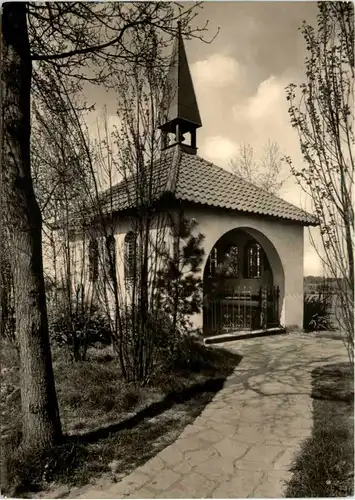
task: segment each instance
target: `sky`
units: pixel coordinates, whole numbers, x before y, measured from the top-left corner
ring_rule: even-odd
[[[299,28],[304,20],[315,25],[317,10],[317,2],[203,2],[203,8],[194,22],[201,26],[208,20],[208,30],[204,33],[207,40],[211,39],[219,27],[218,37],[210,44],[195,39],[185,40],[185,45],[203,126],[197,133],[198,154],[228,170],[230,161],[238,152],[240,144],[251,144],[257,157],[268,140],[277,141],[283,154],[290,156],[295,165],[302,165],[302,159],[297,133],[290,125],[285,87],[291,83],[301,84],[305,78],[304,74],[305,42]],[[284,175],[288,178],[279,195],[303,209],[311,210],[310,201],[298,186],[285,165]],[[322,273],[320,260],[309,242],[308,228],[305,228],[304,275],[317,275]],[[117,123],[114,95],[95,88],[96,115],[106,104],[111,125]]]

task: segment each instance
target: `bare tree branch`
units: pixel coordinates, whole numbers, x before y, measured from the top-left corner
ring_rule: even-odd
[[[299,87],[300,94],[298,106],[296,102],[298,88],[292,83],[287,87],[287,98],[290,104],[289,111],[292,125],[298,132],[302,152],[306,166],[300,169],[295,167],[289,157],[288,159],[291,169],[299,184],[311,197],[320,225],[321,248],[317,248],[314,238],[313,244],[320,255],[327,275],[335,281],[338,300],[336,315],[350,357],[353,361],[354,337],[354,202],[353,198],[354,170],[353,148],[354,144],[354,5],[348,2],[320,2],[317,29],[304,23],[302,29],[307,46],[308,56],[305,61],[306,82]]]
[[[279,146],[276,142],[269,140],[264,147],[264,151],[259,161],[255,159],[253,147],[249,144],[240,146],[239,155],[229,162],[234,174],[246,180],[271,193],[276,194],[278,193],[287,179],[282,172],[282,168],[285,164]]]

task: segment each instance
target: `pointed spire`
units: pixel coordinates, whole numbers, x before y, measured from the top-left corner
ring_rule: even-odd
[[[174,43],[172,55],[167,78],[166,89],[166,93],[162,107],[162,118],[160,127],[165,136],[169,133],[176,133],[176,143],[181,143],[184,139],[183,135],[190,131],[191,135],[191,147],[196,153],[196,129],[202,126],[201,120],[196,98],[181,31],[181,25],[179,21],[178,26],[178,36]]]

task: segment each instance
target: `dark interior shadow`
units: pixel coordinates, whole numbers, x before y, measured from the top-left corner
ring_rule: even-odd
[[[154,417],[170,409],[176,404],[180,404],[188,401],[196,397],[205,393],[216,393],[223,388],[226,377],[219,377],[210,379],[203,383],[197,383],[186,389],[169,393],[162,401],[158,401],[139,411],[137,414],[118,423],[90,431],[84,434],[77,435],[65,436],[65,441],[74,441],[83,444],[91,443],[108,437],[110,434],[118,432],[122,430],[131,429],[138,425],[145,419]],[[241,362],[243,356],[235,355],[236,360],[235,367]]]

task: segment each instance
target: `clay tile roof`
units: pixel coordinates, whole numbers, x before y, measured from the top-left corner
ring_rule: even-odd
[[[176,148],[171,148],[163,153],[158,161],[156,161],[152,170],[152,193],[150,197],[151,201],[159,199],[165,193],[169,193],[173,192],[175,184],[179,158],[179,150]],[[131,178],[119,183],[102,193],[101,198],[102,207],[104,211],[109,211],[116,212],[135,207],[137,204],[137,178]],[[147,178],[145,184],[150,183],[150,179]],[[149,176],[149,172],[145,175]]]
[[[280,198],[209,162],[198,156],[181,152],[178,176],[175,191],[175,198],[211,206],[275,217],[299,222],[305,225],[316,225],[317,221],[314,216]]]
[[[317,225],[317,219],[312,215],[284,200],[207,161],[196,155],[185,152],[182,147],[176,146],[165,151],[153,170],[153,194],[152,199],[159,199],[164,193],[169,193],[179,200],[220,208],[268,216],[297,222],[303,225]],[[106,209],[110,209],[112,200],[112,211],[121,211],[136,205],[134,191],[135,182],[128,181],[114,186],[111,191],[106,191],[102,196],[103,205]]]

